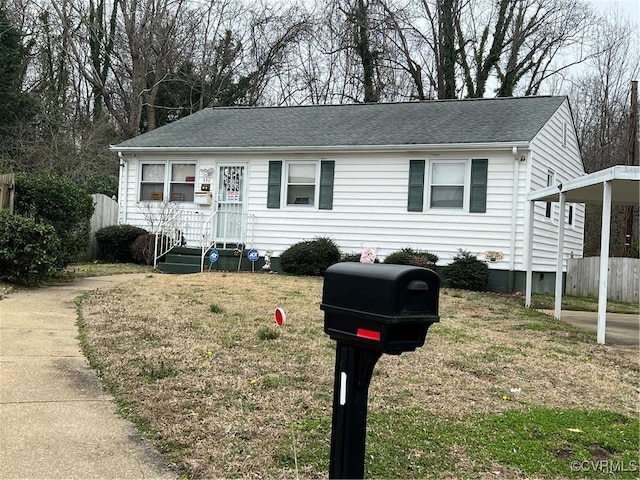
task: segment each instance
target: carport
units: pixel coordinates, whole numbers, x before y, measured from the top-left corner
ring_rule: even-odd
[[[547,187],[528,194],[529,208],[529,220],[526,258],[528,258],[526,277],[526,306],[530,308],[532,291],[532,269],[534,214],[535,201],[559,202],[560,218],[558,225],[557,254],[554,315],[557,319],[561,319],[562,287],[564,232],[566,219],[565,208],[566,202],[579,203],[602,203],[602,213],[597,322],[597,342],[601,344],[605,343],[609,248],[612,205],[640,205],[640,166],[616,166],[566,181],[555,186]]]

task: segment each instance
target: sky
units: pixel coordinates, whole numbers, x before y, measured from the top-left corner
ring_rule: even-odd
[[[636,21],[640,26],[640,0],[589,0],[596,8],[604,10],[612,8],[619,8],[623,14]]]

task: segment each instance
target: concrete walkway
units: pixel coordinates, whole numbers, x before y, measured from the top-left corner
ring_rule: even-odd
[[[134,425],[117,415],[113,398],[104,392],[82,353],[78,342],[74,298],[87,291],[141,278],[147,274],[135,274],[82,279],[70,284],[15,292],[0,301],[0,479],[27,478],[96,478],[107,479],[176,478],[164,464],[161,457],[147,442],[142,440]]]
[[[607,317],[605,337],[605,344],[610,345],[627,345],[640,347],[640,317],[637,315],[612,313],[608,312]],[[589,312],[561,310],[561,319],[579,328],[596,332],[597,330],[597,312]],[[554,310],[543,310],[544,313],[553,316]]]

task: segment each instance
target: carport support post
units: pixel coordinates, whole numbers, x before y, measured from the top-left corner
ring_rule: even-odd
[[[564,253],[564,243],[565,215],[566,193],[561,192],[559,196],[559,215],[558,228],[557,251],[556,276],[555,281],[555,300],[554,317],[557,319],[561,319],[562,293],[562,280]]]
[[[329,479],[364,479],[364,466],[366,431],[368,390],[374,367],[382,353],[357,347],[337,341],[335,372],[329,474]]]
[[[605,181],[603,184],[603,201],[601,235],[600,261],[599,282],[598,316],[597,323],[597,342],[600,344],[605,344],[606,323],[606,311],[608,292],[608,273],[609,255],[610,233],[611,216],[612,194],[612,181]]]

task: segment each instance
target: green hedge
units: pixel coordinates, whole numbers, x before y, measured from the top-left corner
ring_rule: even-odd
[[[429,268],[434,268],[439,258],[435,254],[406,247],[398,251],[392,253],[385,258],[384,263],[389,264],[408,265]]]
[[[132,249],[134,243],[137,238],[148,233],[146,230],[132,225],[114,225],[102,228],[95,233],[95,237],[99,250],[99,258],[110,262],[131,263],[136,262],[136,257]]]
[[[329,266],[340,261],[341,257],[339,249],[335,242],[329,238],[325,237],[317,237],[312,240],[304,241],[293,245],[283,252],[280,256],[280,263],[282,270],[286,273],[315,276],[322,275]]]
[[[51,226],[36,222],[32,219],[10,214],[5,211],[0,213],[0,278],[12,282],[28,285],[36,284],[56,275],[61,271],[64,265],[61,256],[61,244],[55,229]]]
[[[64,265],[83,259],[89,246],[90,223],[94,208],[92,197],[84,188],[66,179],[49,174],[43,174],[36,176],[29,176],[25,174],[16,174],[15,213],[32,219],[39,223],[50,225],[54,228],[60,240],[61,248],[59,256]]]
[[[466,251],[459,250],[452,263],[444,268],[442,274],[446,286],[453,288],[457,288],[476,291],[483,291],[487,289],[489,280],[489,272],[488,265],[484,262],[476,258],[476,256]]]

